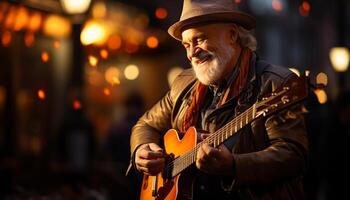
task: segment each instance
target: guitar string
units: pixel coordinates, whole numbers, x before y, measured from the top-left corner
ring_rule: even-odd
[[[255,112],[251,112],[254,106],[252,106],[252,107],[248,109],[229,123],[224,126],[217,131],[213,134],[208,137],[205,141],[206,141],[210,144],[214,144],[215,146],[219,144],[223,141],[228,138],[227,133],[228,129],[230,132],[230,136],[232,136],[233,132],[233,127],[236,127],[238,122],[238,118],[240,118],[241,125],[240,125],[239,129],[246,125],[251,119],[248,117],[254,113]],[[201,143],[200,143],[195,146],[197,147],[188,152],[181,157],[180,157],[176,159],[172,162],[168,164],[171,167],[175,166],[174,169],[176,175],[177,171],[181,171],[188,166],[193,163],[195,159],[195,155]],[[243,126],[242,122],[245,118],[246,122]],[[217,137],[221,135],[221,138]],[[225,139],[224,140],[224,135],[225,135]],[[222,133],[226,133],[226,136],[225,134]]]
[[[212,134],[207,138],[201,142],[196,145],[195,148],[190,151],[186,153],[182,156],[173,160],[173,161],[169,162],[166,168],[166,170],[173,168],[173,171],[172,176],[177,174],[190,165],[195,161],[195,156],[202,142],[208,142],[209,144],[213,144],[214,146],[215,147],[230,137],[240,129],[242,128],[250,122],[250,121],[255,117],[251,115],[254,114],[254,105],[249,108],[244,112],[239,115],[230,122],[226,124],[221,128]],[[227,137],[227,131],[229,131],[229,137]],[[239,127],[237,128],[238,123],[239,121],[240,123]],[[235,127],[235,131],[233,131],[233,127]],[[243,120],[246,120],[244,125]],[[221,138],[217,137],[221,135]],[[238,121],[238,117],[239,118],[241,119]],[[224,140],[224,136],[225,134],[225,138]],[[252,116],[252,118],[249,117]]]
[[[233,120],[234,123],[229,123],[227,124],[209,137],[206,141],[210,144],[214,144],[214,147],[218,145],[223,141],[228,138],[227,134],[229,129],[230,133],[231,137],[233,133],[233,127],[237,126],[238,122],[242,122],[238,129],[240,129],[247,124],[251,120],[249,116],[254,113],[252,111],[251,113],[253,106]],[[195,153],[196,153],[198,149],[199,145],[194,150],[189,152],[180,158],[177,163],[174,163],[176,167],[174,171],[179,171],[184,170],[181,168],[185,168],[194,162],[195,158]],[[244,119],[246,120],[244,126],[242,123]],[[238,121],[239,117],[241,119]],[[180,162],[180,165],[177,164]],[[179,165],[180,166],[180,170],[179,167]]]

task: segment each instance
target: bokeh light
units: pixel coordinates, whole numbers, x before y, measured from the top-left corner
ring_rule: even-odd
[[[321,84],[325,86],[327,86],[328,82],[328,78],[327,74],[326,74],[322,72],[320,73],[316,76],[316,82],[317,84]]]
[[[139,74],[139,70],[137,66],[135,65],[128,65],[124,70],[124,75],[126,78],[126,79],[130,80],[134,80],[138,78]]]
[[[43,89],[39,89],[37,92],[37,97],[41,100],[45,100],[46,96],[46,94],[44,90]]]
[[[98,62],[98,58],[94,56],[90,55],[89,57],[88,55],[88,59],[90,66],[95,67],[97,66]]]
[[[165,19],[167,17],[168,13],[166,9],[164,8],[157,8],[155,12],[155,16],[159,19]]]
[[[47,51],[43,51],[41,54],[41,58],[42,62],[46,63],[47,62],[49,61],[50,57],[48,52]]]
[[[148,47],[150,48],[154,48],[158,47],[158,43],[159,44],[158,40],[155,36],[151,36],[149,37],[148,37],[146,42]]]

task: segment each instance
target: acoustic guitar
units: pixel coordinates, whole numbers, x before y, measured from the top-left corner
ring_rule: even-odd
[[[201,142],[197,143],[197,130],[193,127],[189,128],[180,140],[177,130],[171,129],[164,135],[164,148],[168,158],[165,167],[162,172],[155,176],[150,176],[144,175],[142,182],[140,196],[140,200],[159,200],[192,199],[193,184],[195,177],[195,164],[197,150],[200,148],[201,143],[206,143],[216,148],[225,141],[236,134],[238,131],[259,117],[265,117],[291,106],[304,100],[308,96],[309,84],[308,74],[298,77],[292,78],[286,82],[283,86],[255,103],[249,108],[209,136]]]

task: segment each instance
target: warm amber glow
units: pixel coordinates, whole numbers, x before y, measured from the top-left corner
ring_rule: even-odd
[[[128,43],[125,45],[125,51],[130,54],[135,53],[138,51],[139,47],[139,46],[138,44]]]
[[[173,67],[168,73],[167,77],[169,86],[171,86],[176,77],[183,71],[183,68],[179,67]]]
[[[92,0],[60,0],[63,8],[67,13],[72,14],[79,14],[83,13],[87,11],[90,5],[91,1]]]
[[[327,101],[327,96],[326,92],[322,89],[318,89],[314,90],[314,92],[315,93],[320,104],[325,104]]]
[[[148,47],[151,48],[156,48],[157,47],[159,42],[158,43],[158,39],[154,36],[149,36],[151,37],[148,37],[146,42]]]
[[[33,46],[35,39],[34,33],[30,32],[27,32],[24,36],[24,40],[25,46],[29,47]]]
[[[71,25],[70,21],[66,18],[62,17],[58,15],[49,15],[46,19],[44,23],[43,31],[46,35],[58,38],[67,37],[70,35],[71,31]]]
[[[119,85],[120,83],[120,81],[118,77],[114,76],[112,78],[112,85]]]
[[[109,54],[107,50],[106,49],[102,49],[101,51],[100,49],[100,54],[101,58],[106,59],[107,59]]]
[[[97,1],[97,2],[93,4],[92,11],[92,16],[95,18],[103,18],[107,15],[106,14],[107,11],[105,2],[101,1]]]
[[[81,102],[78,100],[74,100],[73,103],[73,109],[76,110],[80,110],[82,107]]]
[[[142,29],[147,27],[149,24],[149,17],[145,14],[140,14],[134,19],[134,23],[135,27],[140,28]]]
[[[15,31],[19,31],[21,30],[27,25],[29,18],[27,9],[24,7],[19,7],[17,11],[17,13],[16,18],[14,23],[14,27],[13,27]]]
[[[119,75],[120,77],[120,70],[116,67],[110,67],[106,70],[105,75],[105,77],[106,81],[112,85],[116,85],[120,84]]]
[[[35,32],[39,30],[42,23],[42,16],[40,12],[33,12],[30,16],[29,21],[27,27],[30,31]]]
[[[50,57],[48,53],[49,52],[43,51],[41,54],[41,58],[42,62],[46,63],[47,62],[49,61]]]
[[[324,73],[323,72],[319,73],[316,77],[316,82],[317,84],[321,84],[325,86],[327,86],[328,82],[328,76]]]
[[[10,31],[6,31],[4,32],[3,32],[2,36],[1,41],[3,45],[3,46],[8,47],[10,44],[12,39],[12,35]]]
[[[46,96],[46,94],[44,90],[43,89],[39,89],[37,92],[37,95],[40,100],[45,100]]]
[[[61,44],[60,41],[56,40],[53,42],[53,47],[56,49],[60,48]]]
[[[5,28],[12,29],[15,21],[16,13],[17,11],[16,6],[14,6],[12,5],[9,10],[6,17],[5,21],[4,25],[5,23]]]
[[[280,0],[273,0],[272,3],[272,8],[277,11],[282,11],[283,9],[282,2],[281,4]]]
[[[104,83],[104,79],[102,73],[97,70],[93,68],[88,68],[87,71],[87,75],[88,73],[87,79],[90,84],[95,86],[99,86],[103,84]]]
[[[165,19],[167,17],[168,13],[166,9],[164,8],[157,8],[155,12],[155,16],[159,19]]]
[[[344,72],[348,69],[349,61],[349,52],[348,48],[344,47],[332,47],[330,51],[330,58],[333,68],[338,72]]]
[[[109,88],[104,88],[103,92],[105,96],[110,96],[111,92]]]
[[[8,10],[9,6],[10,5],[6,2],[0,2],[0,23],[2,23],[6,15],[6,11]]]
[[[124,70],[124,76],[129,80],[133,80],[137,79],[137,78],[139,75],[139,70],[137,66],[135,65],[128,65]]]
[[[98,63],[98,58],[94,56],[90,55],[89,57],[88,55],[88,59],[89,63],[92,67],[96,67]]]
[[[85,24],[80,36],[81,41],[83,45],[87,45],[94,44],[101,45],[105,43],[107,39],[108,34],[107,31],[107,27],[101,22],[103,21],[91,20]]]
[[[121,40],[120,36],[116,35],[114,35],[110,37],[107,43],[108,48],[112,50],[115,50],[120,48],[121,46],[122,41]]]

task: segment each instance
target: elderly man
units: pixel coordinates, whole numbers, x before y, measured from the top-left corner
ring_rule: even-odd
[[[132,130],[131,141],[132,163],[136,170],[145,174],[143,188],[153,187],[151,197],[162,199],[161,194],[167,193],[166,186],[160,187],[168,181],[164,176],[164,168],[169,161],[169,152],[165,151],[161,140],[167,130],[174,129],[183,134],[191,127],[196,127],[198,136],[196,143],[203,140],[247,109],[264,95],[273,91],[295,75],[285,68],[272,65],[260,60],[255,53],[256,47],[256,40],[249,31],[255,27],[255,20],[252,16],[238,11],[232,0],[185,0],[180,20],[171,26],[168,31],[171,36],[182,42],[192,67],[178,76],[168,93],[155,105],[142,116]],[[212,199],[303,199],[302,175],[305,167],[305,160],[308,149],[308,145],[303,116],[299,105],[270,116],[260,117],[243,127],[221,145],[215,147],[207,142],[200,143],[199,147],[195,152],[195,166],[198,170],[191,170],[195,175],[194,181],[189,184],[182,186],[189,188],[189,194],[171,197],[181,199]],[[179,179],[173,179],[176,185],[176,190],[182,187]],[[147,181],[151,176],[165,178],[161,182],[156,178]],[[162,172],[163,176],[154,176]],[[182,193],[177,191],[176,195]]]

